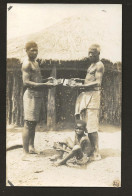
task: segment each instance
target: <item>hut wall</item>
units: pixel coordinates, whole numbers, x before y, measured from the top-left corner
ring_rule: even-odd
[[[15,124],[19,126],[23,126],[23,91],[22,76],[20,71],[10,72],[8,70],[7,75],[6,98],[6,116],[7,124]]]
[[[105,60],[102,60],[105,66],[105,72],[102,83],[101,109],[100,112],[100,122],[108,124],[121,125],[121,69],[120,71],[121,65],[119,64],[113,64]],[[13,59],[9,59],[7,62],[7,76],[6,99],[6,114],[7,124],[15,124],[19,126],[23,126],[23,95],[24,91],[22,81],[21,67],[21,63],[17,60]],[[56,122],[67,122],[69,123],[74,121],[74,117],[75,103],[76,99],[80,92],[74,89],[67,87],[62,86],[56,87],[55,102],[55,106],[54,110],[56,113]],[[42,63],[40,61],[40,65],[43,77],[46,78],[50,76],[51,70],[53,65],[57,67],[56,76],[58,78],[72,78],[76,77],[85,78],[87,68],[86,61],[68,61],[70,62],[57,61],[56,63],[51,61],[46,61]],[[48,90],[45,90],[44,102],[40,117],[40,121],[47,122],[47,111],[48,99],[49,93],[48,95]]]
[[[102,90],[101,103],[100,118],[100,122],[103,123],[118,125],[122,124],[121,123],[121,87],[121,73],[115,72],[108,72],[104,74],[104,77],[102,83]]]

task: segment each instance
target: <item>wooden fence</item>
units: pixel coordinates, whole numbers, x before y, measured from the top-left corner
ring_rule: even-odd
[[[121,74],[121,64],[118,63],[114,65],[108,61],[102,60],[105,66],[105,72],[102,83],[101,109],[100,112],[100,122],[109,124],[120,125],[121,123],[121,80],[122,75]],[[42,119],[49,127],[56,123],[63,121],[69,122],[74,121],[75,102],[79,92],[70,88],[61,86],[63,87],[57,87],[48,91],[45,91],[44,103],[43,105],[40,122]],[[7,83],[6,92],[6,116],[7,124],[14,124],[18,126],[23,126],[24,123],[23,118],[23,92],[24,92],[22,80],[21,68],[21,64],[18,60],[14,59],[9,59],[7,62]],[[60,76],[66,78],[75,77],[79,77],[84,78],[86,73],[86,66],[85,61],[59,62],[61,61],[54,62],[49,60],[44,62],[40,65],[43,77],[48,77],[51,75],[60,78]],[[51,98],[53,104],[51,107]]]

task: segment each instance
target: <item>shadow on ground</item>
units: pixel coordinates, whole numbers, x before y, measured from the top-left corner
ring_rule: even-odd
[[[41,151],[39,155],[39,156],[50,157],[54,155],[58,154],[56,150],[54,149],[46,149],[42,151]]]
[[[116,149],[108,148],[104,149],[100,149],[100,153],[103,160],[104,159],[108,157],[120,157],[121,155],[121,154],[120,150]]]
[[[114,133],[120,131],[121,131],[121,127],[120,126],[106,125],[100,125],[99,130],[99,132]]]

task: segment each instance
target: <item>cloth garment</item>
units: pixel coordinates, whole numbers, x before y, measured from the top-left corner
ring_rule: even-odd
[[[90,91],[86,92],[82,92],[78,97],[76,101],[75,110],[75,115],[80,114],[81,114],[82,111],[88,108],[97,109],[97,111],[100,107],[100,93],[102,92],[98,91]]]
[[[86,122],[86,126],[88,133],[98,132],[99,128],[99,109],[85,109],[87,110],[83,110],[80,115],[81,120],[84,120]]]
[[[33,121],[37,121],[38,123],[39,119],[41,110],[43,105],[42,106],[43,102],[42,92],[35,91],[27,89],[24,94],[23,98],[24,110],[24,120]]]

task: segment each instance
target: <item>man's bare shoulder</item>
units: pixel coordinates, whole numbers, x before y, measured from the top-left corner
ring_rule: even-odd
[[[22,68],[23,71],[29,71],[31,68],[31,63],[32,62],[28,61],[28,59],[27,59],[23,61]]]
[[[96,63],[97,67],[97,70],[102,71],[104,71],[104,64],[100,61]]]
[[[104,64],[100,61],[99,61],[95,64],[99,67],[104,67]]]

